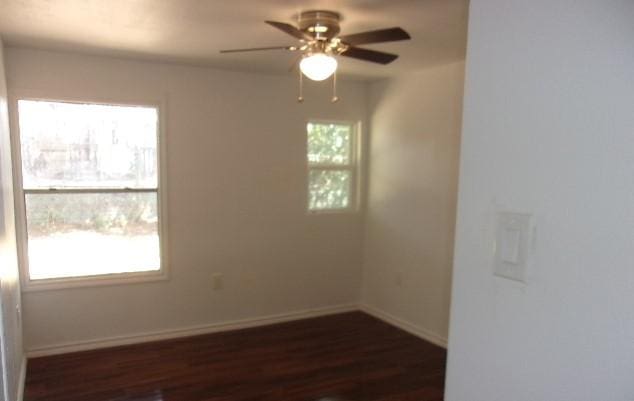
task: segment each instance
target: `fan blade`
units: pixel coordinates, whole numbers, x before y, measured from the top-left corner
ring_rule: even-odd
[[[350,46],[347,50],[340,54],[342,56],[349,57],[361,60],[366,61],[382,64],[388,64],[398,58],[398,55],[372,50]]]
[[[294,26],[286,23],[271,21],[264,21],[268,24],[294,37],[298,39],[307,40],[312,40],[313,38],[309,35],[303,32]]]
[[[410,35],[400,27],[399,27],[370,31],[338,37],[343,42],[350,45],[358,45],[405,40],[411,39]]]
[[[276,50],[286,50],[293,51],[297,50],[297,46],[275,46],[271,47],[250,48],[240,49],[236,49],[220,50],[220,53],[226,53],[247,52],[257,51]]]

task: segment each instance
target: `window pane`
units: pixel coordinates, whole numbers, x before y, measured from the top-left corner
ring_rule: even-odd
[[[311,170],[309,173],[309,210],[339,209],[344,209],[348,207],[350,202],[351,182],[351,172],[347,170]]]
[[[308,123],[307,127],[308,137],[308,160],[310,164],[335,164],[346,165],[351,163],[350,157],[351,151],[351,140],[352,130],[350,125],[330,124]]]
[[[157,108],[147,107],[123,106],[21,100],[18,103],[23,182],[25,188],[130,187],[156,188],[157,182]]]
[[[160,270],[160,261],[157,210],[157,193],[82,194],[26,194],[29,270],[30,278],[34,280],[51,278],[72,277],[117,273]]]

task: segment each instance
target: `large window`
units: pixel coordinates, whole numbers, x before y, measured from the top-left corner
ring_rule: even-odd
[[[159,204],[159,119],[157,107],[78,103],[35,100],[18,100],[19,151],[22,203],[23,257],[28,283],[45,283],[92,278],[128,278],[149,273],[156,275],[162,273],[160,240],[161,214]]]
[[[340,211],[349,210],[354,207],[356,188],[356,132],[354,124],[329,122],[308,122],[307,127],[308,188],[308,211]]]

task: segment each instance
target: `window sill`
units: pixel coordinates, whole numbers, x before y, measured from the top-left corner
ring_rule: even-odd
[[[153,271],[133,273],[125,273],[107,274],[103,275],[66,278],[46,279],[32,280],[28,279],[24,280],[22,287],[22,291],[27,292],[33,292],[57,290],[64,290],[78,288],[108,286],[145,283],[149,282],[166,281],[169,277],[166,270],[164,269],[158,271]]]

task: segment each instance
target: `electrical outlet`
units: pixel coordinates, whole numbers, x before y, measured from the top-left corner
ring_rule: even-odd
[[[224,275],[221,273],[217,273],[212,275],[212,289],[215,291],[222,290],[224,286]]]

